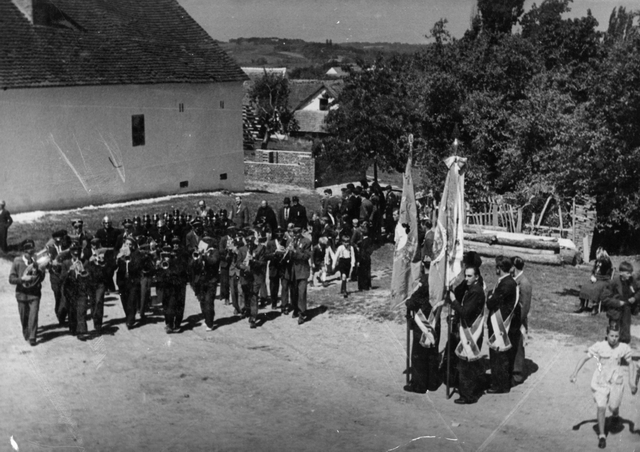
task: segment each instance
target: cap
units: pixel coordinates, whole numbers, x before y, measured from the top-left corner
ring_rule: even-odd
[[[292,231],[295,233],[300,233],[302,232],[302,228],[300,227],[294,227]]]
[[[171,242],[171,243],[175,245],[176,244],[181,244],[181,242],[180,238],[176,237],[174,237]]]
[[[90,243],[93,245],[98,246],[100,246],[101,243],[99,238],[93,238]]]
[[[391,185],[387,185],[384,189],[385,190],[392,190],[392,189]]]
[[[75,219],[71,221],[72,226],[74,227],[78,227],[83,226],[83,222],[84,223],[82,219]]]
[[[297,196],[293,196],[292,199],[293,202],[299,202],[299,198]]]
[[[31,250],[35,248],[35,243],[33,240],[29,239],[28,239],[24,241],[22,245],[22,249],[23,251],[27,251]]]
[[[291,199],[289,197],[285,197],[283,201],[284,204],[289,204],[291,203]]]
[[[63,229],[53,232],[52,236],[54,239],[61,238],[67,236],[67,231]]]

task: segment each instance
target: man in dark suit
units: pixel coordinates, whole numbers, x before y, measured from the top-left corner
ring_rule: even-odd
[[[289,223],[292,222],[291,201],[289,197],[285,197],[283,201],[283,206],[279,209],[278,216],[278,223],[279,227],[286,231]]]
[[[490,341],[491,386],[486,393],[508,393],[510,389],[512,364],[515,357],[515,351],[520,335],[521,310],[517,300],[517,283],[510,274],[512,264],[510,260],[503,256],[497,256],[496,261],[496,273],[498,277],[498,284],[488,298],[486,304],[489,311],[488,329],[490,338],[495,337],[494,341]]]
[[[52,238],[45,245],[51,257],[51,261],[49,265],[49,275],[51,287],[54,295],[54,311],[58,320],[60,325],[64,323],[67,317],[68,312],[63,293],[63,286],[64,278],[62,274],[62,263],[65,257],[69,255],[68,250],[71,246],[71,242],[67,234],[67,230],[59,230],[52,233]]]
[[[457,315],[456,324],[451,333],[462,330],[472,336],[474,324],[483,313],[485,298],[478,267],[472,266],[464,270],[464,281],[455,288],[451,302],[451,306]],[[458,390],[461,397],[453,401],[458,404],[474,404],[479,397],[481,391],[477,382],[483,370],[482,364],[479,358],[482,345],[482,321],[475,325],[478,329],[479,337],[476,341],[472,338],[467,347],[461,347],[451,343],[451,347],[456,347],[458,377],[459,379]],[[460,340],[466,340],[466,335],[460,334]]]
[[[247,206],[242,203],[242,199],[237,195],[235,198],[235,205],[233,209],[231,209],[231,214],[230,218],[237,228],[243,228],[246,226],[250,225],[250,219],[249,212]]]
[[[276,230],[278,226],[278,221],[275,213],[271,207],[266,200],[262,200],[261,204],[256,213],[256,216],[254,222],[254,226],[259,227],[267,226],[272,232]]]
[[[633,266],[628,262],[624,261],[619,266],[617,275],[612,278],[607,287],[603,290],[602,297],[602,305],[607,311],[608,320],[617,322],[620,326],[620,342],[629,344],[631,339],[630,328],[632,315],[640,304],[640,291],[633,277]]]
[[[9,283],[16,286],[16,295],[23,335],[24,339],[30,342],[31,347],[36,345],[36,336],[38,325],[38,319],[39,307],[41,296],[41,283],[44,278],[44,272],[38,269],[34,261],[34,257],[35,245],[33,240],[26,240],[23,244],[22,248],[23,254],[15,258],[12,265],[9,277]],[[26,273],[32,263],[34,265],[32,272]]]
[[[11,216],[9,212],[5,209],[5,205],[6,205],[4,200],[0,200],[0,250],[6,253],[8,249],[7,239],[8,229],[12,225],[13,221]]]
[[[394,210],[399,207],[399,202],[398,198],[394,193],[391,186],[387,185],[385,188],[385,200],[384,221],[385,233],[389,241],[393,241],[394,239],[395,221],[393,215]]]
[[[333,196],[333,193],[331,189],[324,189],[324,197],[322,201],[322,215],[325,216],[329,214],[334,218],[339,217],[340,213],[340,207],[342,202],[341,198],[337,196]]]
[[[308,222],[307,212],[305,207],[299,203],[299,198],[296,196],[292,196],[292,202],[293,204],[291,208],[292,216],[292,222],[294,223],[294,227],[298,227],[306,230]]]
[[[513,344],[516,349],[513,370],[512,387],[522,383],[526,377],[525,372],[525,351],[524,344],[528,328],[528,315],[531,306],[532,292],[532,286],[526,275],[523,273],[524,263],[523,259],[517,256],[512,258],[514,279],[518,285],[519,289],[519,303],[521,310],[521,334],[517,345]]]
[[[290,273],[288,278],[295,286],[294,292],[295,294],[291,301],[293,306],[293,318],[299,317],[298,324],[302,324],[306,321],[309,320],[306,313],[307,309],[307,282],[311,273],[309,261],[312,249],[311,241],[302,235],[302,229],[296,226],[293,230],[293,236],[290,240],[289,244],[291,247],[291,264],[287,269]]]
[[[278,294],[280,286],[280,280],[283,276],[284,267],[282,262],[284,254],[284,249],[286,244],[283,239],[283,230],[279,227],[274,233],[271,239],[267,241],[266,245],[265,256],[269,263],[269,283],[271,302],[271,308],[276,309],[278,301]],[[286,303],[283,302],[283,308]],[[283,301],[284,299],[284,292],[283,294]]]

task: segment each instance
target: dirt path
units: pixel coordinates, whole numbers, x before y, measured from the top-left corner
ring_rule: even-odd
[[[23,451],[349,451],[577,451],[597,449],[593,428],[595,409],[588,389],[593,363],[584,368],[575,386],[567,379],[584,348],[534,330],[527,353],[537,369],[526,382],[507,395],[484,395],[476,405],[460,407],[444,397],[444,389],[423,396],[404,392],[404,327],[391,322],[371,322],[360,316],[337,316],[328,311],[299,327],[294,319],[272,316],[257,330],[250,330],[246,321],[235,321],[230,308],[216,301],[217,317],[225,323],[214,331],[206,333],[190,288],[185,318],[191,323],[182,334],[166,336],[160,316],[130,331],[123,327],[121,303],[112,296],[106,304],[106,321],[113,321],[113,334],[82,343],[54,325],[52,295],[46,282],[40,314],[41,342],[33,348],[22,340],[13,289],[4,276],[0,282],[0,317],[5,325],[0,331],[0,451],[10,450],[11,435]],[[631,433],[628,423],[622,432],[609,436],[607,450],[640,450],[640,435]],[[621,416],[638,425],[637,400],[625,392]],[[8,275],[9,264],[1,262],[0,275]],[[577,431],[571,427],[586,421]]]

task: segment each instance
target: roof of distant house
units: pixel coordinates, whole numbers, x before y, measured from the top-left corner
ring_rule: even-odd
[[[247,78],[238,66],[175,0],[0,0],[0,88],[94,85],[169,83],[202,83],[242,81]]]
[[[342,88],[343,84],[343,80],[316,80],[311,79],[307,80],[289,80],[289,87],[290,91],[289,98],[289,106],[294,110],[301,108],[316,95],[321,91],[326,89],[329,95],[334,98],[337,98]]]

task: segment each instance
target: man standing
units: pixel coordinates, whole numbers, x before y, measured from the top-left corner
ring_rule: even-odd
[[[322,201],[322,215],[325,216],[329,214],[334,218],[339,217],[340,213],[341,198],[333,195],[333,191],[329,188],[324,190],[324,197]]]
[[[211,209],[207,208],[206,204],[204,200],[200,200],[198,203],[198,206],[196,210],[195,216],[196,218],[200,218],[202,220],[208,216],[211,210]]]
[[[12,265],[9,277],[9,283],[16,286],[16,296],[22,328],[23,336],[32,346],[36,346],[36,336],[38,325],[38,321],[39,305],[41,297],[41,283],[44,278],[44,272],[38,268],[38,264],[34,261],[33,256],[35,245],[33,240],[26,240],[23,244],[22,250],[24,254],[15,258]]]
[[[67,308],[63,293],[63,286],[64,278],[62,274],[62,263],[64,258],[69,255],[68,250],[70,243],[66,230],[59,230],[52,233],[52,238],[47,242],[46,247],[51,257],[51,261],[49,267],[49,273],[51,288],[54,295],[54,311],[60,325],[64,323],[67,317]]]
[[[490,394],[499,393],[508,393],[510,390],[512,363],[515,356],[515,345],[519,342],[521,310],[518,303],[517,284],[510,274],[512,265],[510,259],[499,255],[496,259],[496,273],[498,277],[497,285],[487,300],[486,304],[489,311],[489,319],[488,323],[491,373],[491,387],[486,392]]]
[[[5,209],[5,205],[6,205],[4,200],[0,200],[0,250],[6,253],[8,249],[7,239],[8,229],[12,225],[13,221],[11,216],[9,212]]]
[[[291,273],[289,280],[295,285],[294,293],[296,297],[292,297],[293,311],[293,318],[299,317],[298,324],[302,324],[309,320],[306,313],[307,309],[307,284],[310,274],[310,266],[309,262],[311,255],[311,244],[310,240],[302,236],[302,229],[296,226],[293,230],[294,235],[291,241],[291,257],[292,263],[289,269]]]
[[[285,243],[283,239],[283,231],[281,228],[277,228],[272,238],[266,242],[265,257],[269,262],[268,266],[269,270],[269,283],[271,302],[271,308],[276,309],[278,301],[278,296],[280,281],[283,276],[283,267],[282,259],[284,255]]]
[[[296,196],[292,196],[292,202],[293,204],[291,208],[292,217],[291,221],[294,225],[294,227],[298,227],[306,230],[308,222],[307,212],[305,207],[299,203],[299,198]]]
[[[617,322],[620,326],[619,342],[629,344],[631,339],[630,331],[632,310],[636,308],[640,299],[640,290],[636,287],[633,275],[633,266],[628,262],[624,261],[619,265],[618,274],[612,278],[609,284],[603,291],[602,296],[602,306],[607,309],[607,316],[610,321]]]
[[[524,263],[523,259],[517,256],[512,258],[514,274],[514,279],[518,285],[519,289],[519,302],[521,310],[521,320],[520,337],[518,343],[513,345],[516,347],[513,371],[512,386],[523,383],[525,377],[525,350],[524,345],[528,329],[528,315],[531,306],[532,292],[532,286],[527,277],[523,274]]]
[[[388,240],[394,242],[394,233],[396,222],[393,215],[394,211],[398,208],[399,204],[398,197],[394,193],[391,186],[387,185],[385,188],[386,193],[385,200],[384,223],[385,230],[385,234]]]
[[[235,207],[231,211],[231,219],[237,228],[243,228],[246,226],[250,225],[250,218],[248,208],[242,203],[242,199],[237,195],[235,198]]]
[[[458,316],[458,327],[460,342],[454,350],[458,358],[457,366],[459,381],[458,390],[461,397],[453,401],[457,404],[474,404],[478,399],[481,391],[478,386],[477,381],[483,370],[480,352],[482,346],[483,312],[485,301],[485,296],[483,288],[480,283],[479,269],[475,267],[467,267],[464,271],[464,281],[456,287],[451,295],[451,306]]]
[[[140,280],[144,262],[141,254],[137,249],[137,244],[135,240],[131,239],[126,239],[117,261],[116,272],[116,278],[120,293],[121,301],[125,315],[125,322],[127,329],[133,328],[138,305],[140,298]]]
[[[291,201],[289,197],[285,197],[283,201],[283,207],[280,208],[278,214],[278,221],[279,227],[285,230],[287,229],[289,224],[292,220],[291,219]]]
[[[278,221],[275,213],[271,207],[266,200],[262,200],[260,206],[257,211],[254,223],[254,226],[262,228],[260,227],[268,226],[271,232],[275,231],[278,225]]]
[[[214,302],[218,281],[220,255],[218,249],[218,245],[213,238],[207,237],[203,240],[207,245],[207,249],[201,253],[199,257],[190,261],[189,269],[191,286],[200,304],[202,314],[203,314],[207,331],[212,331],[214,327],[215,310],[214,306]]]

